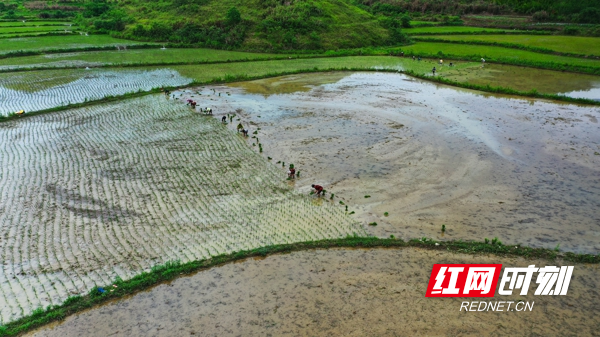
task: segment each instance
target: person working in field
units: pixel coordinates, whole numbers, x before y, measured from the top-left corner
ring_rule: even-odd
[[[242,131],[241,131],[244,136],[244,137],[248,137],[248,129],[242,129]]]
[[[434,77],[436,72],[436,67],[433,67],[432,71],[433,75]]]
[[[222,120],[222,123],[226,123],[226,116],[223,116],[221,120]]]
[[[314,188],[317,195],[318,196],[320,196],[323,192],[324,190],[322,186],[314,184],[312,184],[311,187]]]

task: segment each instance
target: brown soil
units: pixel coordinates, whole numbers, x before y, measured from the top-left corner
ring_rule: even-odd
[[[247,260],[218,267],[160,285],[150,290],[68,318],[61,324],[46,327],[28,335],[33,336],[225,336],[527,336],[598,336],[600,320],[595,313],[600,312],[598,265],[576,264],[568,294],[564,296],[533,296],[537,284],[533,281],[527,296],[498,296],[482,299],[488,301],[523,301],[535,302],[532,312],[458,312],[462,301],[479,299],[449,298],[424,298],[433,263],[498,263],[513,267],[560,265],[574,265],[569,263],[490,256],[476,256],[409,248],[403,249],[348,250],[344,249],[307,251]]]
[[[392,235],[406,239],[425,236],[440,239],[468,239],[480,241],[497,237],[505,243],[519,243],[525,245],[591,253],[600,252],[600,212],[600,139],[599,108],[463,90],[413,79],[404,75],[384,73],[338,73],[296,75],[201,89],[203,104],[210,104],[218,116],[233,113],[242,118],[229,126],[234,129],[240,122],[258,135],[247,141],[263,143],[265,157],[272,157],[274,162],[294,163],[301,176],[293,184],[300,192],[309,193],[311,184],[318,183],[336,195],[333,203],[344,202],[371,234],[383,237]],[[378,226],[365,226],[376,221]],[[445,223],[446,233],[440,232]]]

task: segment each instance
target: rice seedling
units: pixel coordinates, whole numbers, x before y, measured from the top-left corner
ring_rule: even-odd
[[[0,325],[28,315],[38,308],[61,303],[74,294],[84,293],[97,286],[108,284],[117,277],[127,280],[142,272],[167,261],[179,260],[184,263],[222,254],[274,244],[344,237],[354,232],[364,233],[358,223],[332,204],[314,205],[308,196],[297,193],[284,182],[285,173],[249,147],[236,133],[214,119],[195,114],[180,102],[166,100],[163,95],[150,95],[145,97],[63,111],[59,114],[38,115],[25,120],[8,121],[0,131],[0,141],[14,145],[0,148],[0,156],[5,164],[0,169],[0,204],[6,205],[0,216],[0,235],[8,238],[0,257],[4,263],[0,270],[0,301]],[[19,176],[24,162],[32,168],[26,181]],[[32,203],[40,206],[35,211],[24,206]],[[15,138],[16,133],[26,131],[22,137]],[[89,172],[88,178],[78,172]]]

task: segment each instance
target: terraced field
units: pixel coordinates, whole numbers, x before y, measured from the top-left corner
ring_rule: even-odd
[[[0,324],[31,313],[36,308],[62,303],[68,297],[111,282],[117,276],[125,279],[170,260],[190,261],[225,253],[280,243],[342,237],[363,232],[341,206],[295,192],[285,181],[285,171],[251,149],[240,136],[216,120],[193,112],[182,103],[169,101],[161,94],[115,103],[65,111],[0,124],[0,154],[3,164],[0,168],[0,236],[2,243],[0,253]]]
[[[12,69],[36,67],[94,66],[103,65],[128,64],[165,63],[190,62],[223,61],[229,61],[250,59],[273,58],[286,58],[292,55],[284,54],[256,53],[240,52],[199,48],[171,48],[163,49],[158,47],[155,49],[132,49],[126,50],[78,52],[68,53],[50,54],[11,58],[0,59],[0,69]]]
[[[0,27],[21,27],[50,26],[62,26],[71,24],[70,22],[58,21],[24,21],[26,22],[20,21],[3,21],[5,22],[0,22]]]
[[[176,86],[188,84],[193,80],[182,76],[175,71],[166,69],[136,70],[121,69],[117,70],[105,70],[92,69],[88,70],[62,70],[23,72],[4,75],[0,80],[0,115],[7,115],[12,112],[23,110],[28,112],[42,110],[54,107],[77,103],[139,91],[146,91],[163,86]]]
[[[43,50],[54,49],[77,48],[95,47],[102,46],[131,45],[138,44],[141,42],[113,38],[107,35],[92,35],[88,36],[82,35],[70,35],[66,36],[55,36],[35,37],[0,39],[0,55],[8,52],[22,50]]]
[[[491,32],[489,33],[498,32],[525,32],[523,31],[519,31],[506,29],[486,28],[479,27],[459,26],[437,26],[435,27],[419,27],[403,29],[403,32],[413,35],[439,33],[439,34],[450,33],[463,33],[468,34],[468,33]]]
[[[543,35],[462,35],[458,36],[454,35],[433,35],[429,38],[436,38],[449,41],[478,41],[504,43],[518,44],[532,47],[536,47],[550,49],[558,52],[578,54],[589,55],[600,55],[600,38],[594,37]]]
[[[472,56],[483,57],[492,62],[498,59],[521,61],[543,62],[592,67],[600,67],[600,60],[588,58],[589,59],[582,58],[570,57],[539,53],[522,50],[492,46],[472,45],[437,42],[419,42],[410,46],[402,47],[405,52],[423,53],[433,55],[441,52],[447,55],[460,56]]]

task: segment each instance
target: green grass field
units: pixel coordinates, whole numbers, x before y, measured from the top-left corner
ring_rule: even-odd
[[[520,31],[503,29],[487,28],[476,27],[460,26],[440,26],[438,27],[425,27],[407,28],[403,29],[403,32],[413,35],[420,34],[425,34],[438,33],[442,34],[447,33],[464,33],[491,32],[522,32]]]
[[[424,21],[412,20],[411,19],[410,24],[414,26],[415,25],[420,25],[427,26],[425,25],[435,26],[441,24],[438,22],[428,21]]]
[[[0,26],[0,34],[13,33],[19,33],[21,34],[35,32],[61,31],[67,30],[71,30],[75,27],[63,26],[43,26],[35,27],[37,26],[21,27],[4,27]]]
[[[518,61],[521,60],[537,62],[550,62],[562,64],[570,64],[579,66],[600,67],[600,60],[569,57],[546,54],[493,46],[454,44],[450,43],[420,42],[413,45],[407,46],[402,49],[406,52],[422,53],[431,54],[435,54],[441,51],[446,55],[461,56],[477,56],[485,58],[488,62],[492,62],[496,59],[505,59]]]
[[[0,67],[7,66],[27,65],[32,66],[53,66],[53,62],[58,66],[64,66],[71,62],[81,64],[82,62],[94,64],[99,64],[162,63],[218,61],[254,59],[277,57],[287,57],[287,54],[278,54],[258,53],[240,52],[199,48],[176,48],[163,50],[158,47],[155,49],[130,49],[126,51],[98,51],[41,55],[0,59]]]
[[[456,36],[450,35],[433,35],[428,37],[452,41],[462,40],[463,41],[479,41],[505,43],[521,44],[526,46],[546,48],[559,52],[590,55],[600,55],[600,38],[594,37],[564,36],[550,35],[552,36],[544,35],[475,35],[471,36],[467,35]]]
[[[49,34],[54,34],[62,32],[62,30],[58,31],[52,31],[32,32],[8,33],[0,34],[0,39],[19,38],[32,37],[45,36]]]
[[[70,22],[60,21],[28,21],[24,22],[20,21],[7,21],[5,22],[0,22],[0,27],[32,27],[46,25],[58,25],[62,26],[71,24]]]
[[[229,63],[206,65],[197,65],[173,66],[168,68],[177,70],[180,74],[198,81],[202,82],[225,76],[237,76],[244,75],[251,77],[264,76],[268,74],[315,69],[345,68],[380,69],[384,68],[388,69],[409,70],[424,74],[429,73],[434,63],[431,61],[426,61],[418,62],[408,58],[403,58],[387,56],[354,56],[352,57],[322,58],[316,59],[302,59],[267,61],[262,61],[239,63]],[[458,62],[455,68],[444,67],[438,72],[442,73],[475,66],[479,63],[471,62]],[[158,69],[154,67],[148,69]]]
[[[0,54],[20,50],[43,50],[52,49],[75,48],[81,48],[99,46],[122,45],[127,45],[140,44],[140,42],[127,40],[117,39],[107,35],[92,35],[88,36],[78,35],[70,35],[66,36],[29,37],[26,38],[6,39],[0,39]]]

